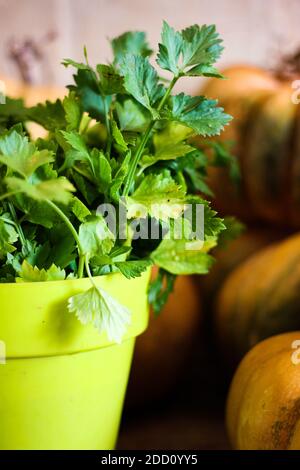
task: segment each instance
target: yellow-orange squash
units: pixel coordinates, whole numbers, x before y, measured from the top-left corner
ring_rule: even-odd
[[[223,354],[231,362],[236,364],[250,348],[260,341],[270,336],[288,331],[300,329],[300,317],[299,313],[300,297],[300,234],[296,234],[281,242],[276,243],[252,256],[233,271],[226,279],[217,298],[216,309],[216,329]]]
[[[300,331],[287,333],[270,338],[260,343],[253,348],[242,361],[233,379],[228,397],[226,414],[227,426],[230,441],[233,448],[241,450],[300,450]]]
[[[198,284],[194,277],[187,276],[179,276],[176,281],[174,290],[162,311],[157,318],[151,311],[149,328],[137,340],[129,386],[128,401],[130,405],[140,405],[164,397],[172,388],[181,376],[188,357],[192,350],[194,342],[198,335],[201,324],[202,310]]]
[[[215,259],[215,262],[209,273],[205,276],[198,279],[206,297],[211,297],[213,300],[216,293],[226,278],[235,268],[252,255],[274,242],[284,238],[285,234],[281,231],[276,231],[266,228],[252,228],[247,230],[237,238],[229,242],[224,246],[216,247],[212,253]]]
[[[284,226],[300,226],[300,201],[298,188],[299,184],[299,163],[295,166],[294,162],[299,160],[299,146],[295,144],[297,140],[297,106],[293,103],[291,98],[294,91],[292,87],[292,80],[279,80],[267,71],[253,67],[239,66],[229,68],[223,72],[228,79],[219,81],[212,79],[203,87],[203,93],[213,97],[218,97],[221,105],[235,118],[222,134],[221,139],[236,141],[233,151],[239,159],[242,175],[242,182],[239,188],[234,188],[226,170],[216,168],[210,171],[210,182],[216,194],[216,206],[225,214],[235,214],[246,220],[262,220]]]

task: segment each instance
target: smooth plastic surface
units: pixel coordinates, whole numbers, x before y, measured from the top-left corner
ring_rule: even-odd
[[[135,339],[146,327],[148,322],[147,287],[150,273],[145,273],[142,277],[129,281],[118,275],[111,275],[95,279],[98,283],[132,311],[132,323],[121,345],[111,344],[104,335],[99,335],[93,327],[84,326],[66,310],[67,297],[90,287],[88,280],[40,283],[0,285],[0,340],[5,341],[7,348],[7,364],[0,364],[0,449],[112,449],[115,445],[129,373]]]
[[[11,284],[0,284],[0,339],[6,343],[6,353],[8,358],[42,356],[66,354],[93,349],[111,344],[105,334],[99,335],[98,331],[91,325],[83,326],[74,315],[67,311],[68,297],[87,290],[92,286],[88,278],[78,280]],[[120,274],[95,277],[96,283],[121,303],[129,308],[132,313],[132,320],[124,339],[130,338],[138,335],[147,328],[148,316],[144,314],[148,310],[146,293],[149,277],[148,270],[140,277],[129,280]]]

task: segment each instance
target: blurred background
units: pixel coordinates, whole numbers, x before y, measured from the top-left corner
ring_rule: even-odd
[[[0,0],[0,26],[1,48],[0,53],[1,73],[7,76],[17,78],[19,74],[15,64],[9,57],[12,41],[34,40],[37,46],[41,49],[42,55],[40,62],[33,73],[35,82],[39,83],[64,85],[70,81],[72,71],[59,65],[62,58],[71,57],[75,60],[82,60],[83,45],[86,45],[91,63],[109,60],[111,56],[108,39],[118,35],[124,31],[138,29],[147,31],[150,43],[154,45],[158,42],[163,18],[177,29],[196,23],[216,23],[226,47],[220,64],[247,63],[271,67],[281,55],[283,51],[288,52],[294,49],[298,43],[299,27],[298,22],[299,0],[243,0],[187,0],[183,2],[179,0],[153,0],[149,1],[129,0],[47,0]],[[191,90],[198,85],[192,80],[186,86]]]
[[[118,447],[124,449],[229,449],[224,422],[224,410],[228,387],[236,367],[247,351],[261,340],[282,332],[300,330],[300,275],[297,262],[300,257],[300,176],[300,119],[299,106],[292,102],[292,83],[300,77],[299,0],[148,0],[0,0],[0,79],[6,83],[8,94],[24,97],[29,104],[48,98],[52,99],[63,94],[63,86],[71,82],[71,70],[59,65],[62,58],[69,57],[81,61],[85,44],[91,63],[110,61],[109,39],[128,30],[143,30],[147,32],[151,45],[157,45],[163,18],[177,29],[196,23],[215,23],[224,40],[225,51],[219,65],[229,79],[225,81],[191,79],[180,82],[180,88],[191,93],[202,93],[218,98],[227,111],[235,117],[233,124],[222,136],[222,141],[231,141],[232,151],[239,161],[241,177],[235,179],[228,169],[212,168],[207,176],[215,194],[213,203],[223,216],[237,216],[245,227],[242,234],[238,227],[234,241],[226,241],[215,251],[216,263],[211,273],[205,278],[179,277],[169,302],[159,318],[151,317],[149,330],[138,339]]]

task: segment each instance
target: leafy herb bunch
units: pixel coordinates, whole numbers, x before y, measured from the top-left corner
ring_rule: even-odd
[[[225,227],[222,219],[216,217],[204,195],[211,195],[205,179],[208,162],[205,152],[193,145],[193,136],[211,137],[217,135],[231,119],[216,102],[203,96],[194,97],[183,94],[171,94],[175,85],[182,77],[205,76],[221,77],[214,64],[222,52],[222,42],[214,26],[192,26],[178,33],[164,21],[156,62],[159,67],[171,74],[171,79],[161,78],[149,61],[151,51],[142,32],[128,32],[111,41],[114,58],[112,64],[91,66],[85,49],[83,64],[68,59],[63,61],[64,65],[75,67],[74,82],[64,100],[26,108],[20,100],[9,100],[0,107],[0,282],[28,282],[61,280],[88,276],[93,284],[89,290],[69,299],[69,309],[84,323],[91,322],[101,331],[105,331],[112,340],[120,341],[130,319],[130,312],[96,285],[95,276],[119,271],[129,279],[138,276],[152,264],[160,266],[159,274],[150,287],[149,298],[156,312],[162,307],[178,274],[206,273],[213,261],[207,251],[217,243],[218,235]],[[196,250],[187,250],[186,240],[166,235],[164,228],[165,219],[171,218],[173,222],[184,213],[187,204],[204,204],[204,243]],[[96,210],[103,203],[123,206],[127,212],[128,238],[124,240],[110,230],[103,215]],[[141,218],[159,226],[161,236],[156,240],[139,240],[136,235]],[[28,121],[39,123],[47,132],[47,136],[34,141],[30,136]],[[167,212],[158,215],[152,208],[154,203],[163,206]],[[181,209],[176,214],[170,209],[175,205]],[[140,204],[145,208],[142,214],[136,209]],[[210,140],[203,140],[204,145],[210,146]]]

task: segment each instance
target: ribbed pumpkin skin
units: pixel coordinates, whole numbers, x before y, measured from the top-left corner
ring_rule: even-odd
[[[297,351],[292,348],[293,341],[300,340],[300,331],[272,337],[256,345],[246,356],[241,363],[233,379],[230,389],[227,402],[226,417],[228,433],[231,444],[234,449],[245,450],[300,450],[300,364],[292,363],[292,355]],[[296,358],[300,359],[300,352]]]
[[[201,92],[209,96],[217,96],[214,91],[218,91],[219,102],[234,119],[230,126],[222,133],[221,140],[232,140],[236,143],[232,151],[239,158],[242,175],[242,182],[239,189],[229,189],[232,185],[226,169],[212,169],[209,173],[211,185],[216,195],[216,207],[224,214],[234,214],[247,221],[262,220],[280,226],[300,227],[300,201],[299,186],[300,164],[299,160],[300,144],[297,145],[296,119],[298,107],[291,102],[292,92],[291,81],[282,81],[278,80],[266,71],[251,67],[242,66],[229,68],[222,73],[229,78],[217,84],[215,79],[210,79]]]
[[[210,79],[206,81],[202,91],[203,94],[218,100],[221,106],[225,108],[227,113],[233,116],[233,121],[224,130],[220,135],[220,139],[226,141],[231,141],[235,143],[233,151],[236,156],[241,160],[244,148],[244,132],[250,111],[258,102],[277,90],[279,86],[278,82],[271,74],[256,67],[244,65],[227,68],[222,71],[227,80]],[[215,194],[215,207],[224,214],[235,214],[247,221],[255,220],[254,215],[246,196],[243,186],[243,181],[240,187],[235,186],[229,177],[227,169],[210,167],[208,170],[209,182]]]
[[[237,238],[229,242],[224,246],[216,247],[212,253],[215,259],[215,262],[207,276],[199,277],[199,281],[204,293],[210,300],[214,300],[217,292],[228,275],[239,265],[255,253],[269,245],[286,237],[286,233],[280,231],[276,231],[266,228],[249,228]]]
[[[276,92],[266,97],[255,105],[248,117],[247,125],[241,159],[246,193],[253,209],[262,220],[274,221],[283,226],[290,222],[287,211],[286,196],[290,189],[288,185],[289,176],[288,172],[291,159],[291,144],[294,128],[294,124],[297,108],[291,101],[291,88],[289,83],[281,86]]]
[[[216,304],[216,330],[221,348],[229,363],[236,364],[250,348],[260,341],[273,335],[281,333],[300,329],[300,317],[299,313],[300,297],[299,283],[300,279],[300,235],[296,234],[282,242],[274,244],[251,257],[243,263],[229,275],[219,293]]]
[[[299,227],[300,225],[300,183],[299,185],[300,177],[300,107],[298,104],[297,108],[294,129],[294,135],[293,142],[291,148],[291,164],[289,170],[290,191],[288,195],[288,199],[286,201],[286,209],[288,210],[290,219],[292,220],[293,225]]]

